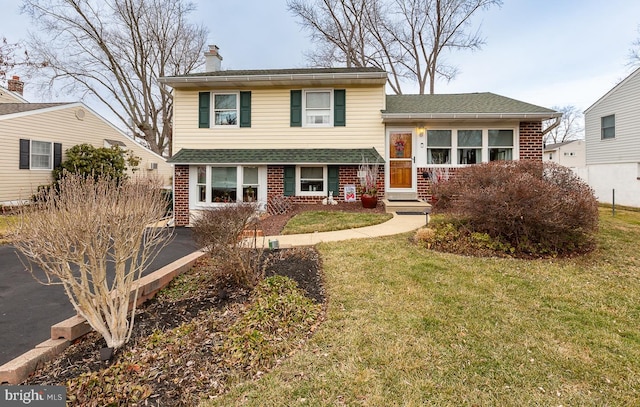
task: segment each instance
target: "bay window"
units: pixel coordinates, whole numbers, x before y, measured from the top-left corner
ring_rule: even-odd
[[[250,166],[225,166],[202,165],[191,167],[190,173],[191,183],[191,198],[198,205],[221,204],[239,202],[261,202],[266,200],[266,167]]]

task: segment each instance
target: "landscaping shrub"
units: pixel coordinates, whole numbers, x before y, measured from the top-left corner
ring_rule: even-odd
[[[592,249],[598,222],[597,202],[592,189],[568,168],[555,164],[538,161],[524,160],[523,161],[497,162],[471,166],[458,170],[455,177],[439,186],[438,192],[440,199],[435,210],[456,216],[470,232],[485,234],[506,246],[510,245],[518,252],[532,254],[564,254]]]
[[[202,211],[200,216],[193,221],[193,234],[195,241],[210,253],[212,257],[223,266],[232,282],[240,286],[249,287],[255,285],[259,280],[262,274],[261,265],[262,249],[259,249],[255,238],[252,247],[247,247],[242,238],[244,229],[257,228],[257,205],[252,203],[236,203]]]

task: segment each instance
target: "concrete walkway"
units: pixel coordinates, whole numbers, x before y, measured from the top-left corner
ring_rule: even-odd
[[[331,242],[362,238],[369,238],[394,235],[412,231],[417,229],[426,225],[427,221],[426,215],[399,215],[393,212],[393,218],[384,223],[360,228],[326,232],[319,232],[304,234],[269,236],[265,237],[263,243],[265,248],[269,248],[269,241],[277,240],[280,248],[294,247],[299,246],[311,246],[323,242]],[[258,244],[263,240],[258,237]]]

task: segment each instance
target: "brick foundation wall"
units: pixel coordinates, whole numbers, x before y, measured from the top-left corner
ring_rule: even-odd
[[[418,198],[426,200],[430,199],[433,193],[432,188],[433,183],[430,178],[431,171],[435,168],[427,167],[421,167],[417,169],[417,182]],[[448,174],[449,178],[454,177],[458,168],[448,168]],[[443,175],[446,176],[447,170],[445,169],[440,169]],[[426,178],[424,174],[425,173],[429,174]]]
[[[176,226],[188,226],[190,218],[189,211],[189,166],[185,165],[176,165],[174,169],[174,221]]]
[[[522,160],[542,160],[543,150],[542,123],[540,122],[520,122],[519,133],[520,131],[519,158]]]

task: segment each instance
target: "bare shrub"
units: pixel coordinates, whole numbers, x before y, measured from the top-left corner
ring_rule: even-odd
[[[258,282],[262,274],[261,269],[262,246],[257,245],[257,237],[253,238],[252,244],[247,244],[247,240],[242,239],[244,230],[258,227],[257,206],[252,203],[236,203],[202,211],[201,215],[193,223],[193,233],[195,241],[211,254],[212,258],[224,265],[231,280],[240,286],[253,286]]]
[[[98,332],[104,337],[108,347],[118,348],[128,341],[134,324],[135,296],[131,296],[132,285],[172,236],[172,230],[158,224],[165,212],[166,201],[163,197],[160,181],[148,179],[122,181],[101,177],[96,179],[75,174],[68,174],[60,180],[57,188],[51,188],[30,208],[25,207],[20,210],[21,218],[14,235],[15,247],[27,258],[33,275],[33,265],[37,265],[45,272],[45,278],[39,281],[44,284],[62,284],[74,308]],[[133,304],[128,320],[130,299]]]
[[[462,168],[457,172],[456,176],[439,187],[440,200],[438,209],[463,218],[465,227],[474,232],[485,233],[513,246],[519,251],[542,254],[547,253],[567,253],[591,248],[598,223],[598,213],[597,202],[592,189],[568,168],[555,164],[529,160],[507,162],[495,162]]]

